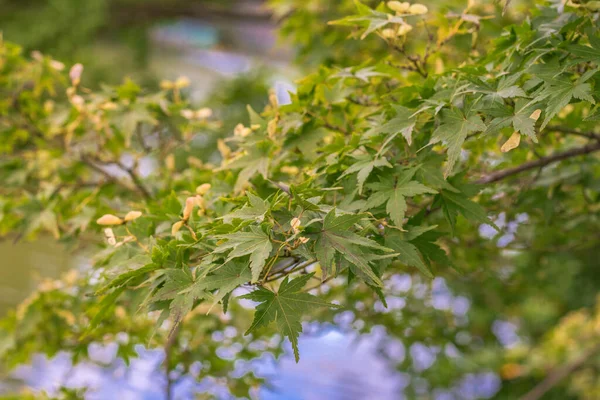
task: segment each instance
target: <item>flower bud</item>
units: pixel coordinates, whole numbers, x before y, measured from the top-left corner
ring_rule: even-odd
[[[134,220],[138,218],[142,215],[142,212],[138,211],[129,211],[124,218],[124,221],[128,222]]]
[[[213,113],[211,109],[209,108],[202,108],[198,110],[197,110],[195,114],[196,118],[201,119],[206,119],[212,116]]]
[[[399,36],[403,36],[407,34],[408,32],[412,31],[413,27],[411,25],[407,24],[403,24],[398,28],[397,35]]]
[[[180,77],[175,81],[175,87],[180,88],[184,88],[189,86],[190,84],[191,83],[189,78],[184,76]]]
[[[160,83],[160,88],[164,90],[168,90],[173,88],[174,87],[174,83],[170,81],[166,80],[162,80]]]
[[[194,207],[196,204],[196,198],[194,197],[188,197],[186,200],[183,212],[183,220],[186,221],[188,220]]]
[[[197,194],[201,195],[205,195],[211,188],[211,184],[207,183],[206,183],[199,185],[195,190]]]
[[[119,225],[123,223],[122,219],[114,215],[110,214],[105,214],[96,221],[97,224],[106,226],[111,225]]]
[[[391,1],[387,2],[387,5],[391,10],[401,14],[407,12],[410,6],[411,5],[407,2],[394,1]]]
[[[419,4],[414,4],[409,7],[408,12],[409,13],[413,15],[419,15],[426,14],[428,11],[427,7],[425,5]]]
[[[381,34],[384,38],[389,39],[393,38],[397,36],[396,31],[393,29],[387,28],[389,29],[383,29],[381,33]]]
[[[293,231],[296,233],[299,231],[299,228],[301,224],[300,218],[295,217],[290,221],[290,225]]]
[[[73,86],[77,86],[80,82],[81,77],[83,70],[84,69],[82,64],[78,63],[74,65],[73,65],[71,69],[70,68],[69,76],[71,80]]]
[[[180,230],[184,223],[183,221],[178,221],[172,225],[171,234],[173,236],[175,236],[179,230]]]
[[[284,166],[279,170],[283,173],[291,175],[297,175],[299,172],[299,168],[295,166]]]
[[[189,109],[183,109],[185,110],[181,110],[180,115],[189,120],[194,118],[195,116],[195,114],[193,110]]]

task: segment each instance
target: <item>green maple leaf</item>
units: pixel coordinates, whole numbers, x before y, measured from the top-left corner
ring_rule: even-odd
[[[495,117],[490,123],[486,130],[486,134],[499,132],[501,129],[512,125],[515,131],[517,131],[529,137],[533,142],[537,143],[538,141],[535,132],[535,120],[530,117],[532,113],[537,107],[536,101],[531,101],[524,99],[519,99],[515,101],[514,110],[505,105],[496,105],[487,111],[491,115]]]
[[[459,213],[469,220],[490,225],[500,232],[500,230],[493,221],[490,220],[487,215],[485,209],[478,204],[471,201],[461,193],[455,193],[444,190],[440,192],[440,198],[442,209],[446,218],[450,224],[453,236],[455,232],[456,220],[457,216]]]
[[[384,124],[373,128],[366,132],[364,136],[366,139],[383,133],[391,133],[382,146],[384,150],[391,141],[399,134],[401,134],[411,146],[412,142],[412,134],[416,122],[416,118],[413,111],[407,108],[400,106],[396,106],[395,109],[396,113],[394,117]]]
[[[368,283],[378,287],[382,286],[382,281],[373,271],[367,259],[360,248],[369,248],[379,250],[384,252],[393,253],[393,250],[383,246],[372,240],[358,235],[350,231],[349,228],[364,217],[363,215],[348,215],[336,216],[334,209],[325,216],[322,230],[317,236],[315,244],[315,251],[317,259],[327,274],[332,273],[336,254],[348,262],[356,267],[367,282]]]
[[[546,116],[541,126],[541,130],[548,124],[551,119],[575,98],[581,100],[585,100],[595,105],[595,100],[591,94],[592,86],[587,82],[599,69],[594,69],[587,72],[574,82],[566,78],[561,78],[552,80],[539,95],[539,98],[548,98],[546,110]]]
[[[236,288],[241,285],[250,281],[252,278],[251,272],[246,263],[238,262],[227,262],[215,270],[209,275],[196,280],[190,288],[191,295],[195,298],[203,298],[207,296],[205,292],[218,289],[217,295],[212,296],[213,302],[213,306],[222,300]]]
[[[394,250],[398,253],[398,260],[404,264],[417,268],[422,273],[429,278],[433,278],[433,276],[423,261],[417,247],[408,241],[403,239],[399,233],[391,232],[390,234],[386,234],[386,246]]]
[[[362,194],[363,187],[366,180],[371,173],[375,167],[393,167],[385,158],[373,158],[369,155],[363,155],[354,157],[359,161],[354,163],[348,168],[344,172],[340,177],[340,179],[350,174],[357,173],[357,181],[359,194]]]
[[[301,292],[301,290],[314,274],[307,274],[289,281],[289,277],[286,277],[281,284],[278,291],[274,292],[262,287],[252,292],[239,297],[261,303],[257,306],[253,322],[245,334],[248,334],[275,321],[279,332],[290,340],[294,353],[296,362],[299,361],[298,339],[299,335],[302,331],[301,319],[304,314],[319,307],[339,307],[339,306],[326,302],[308,293]]]
[[[442,123],[434,132],[429,144],[434,144],[440,142],[445,142],[448,147],[448,161],[444,174],[446,178],[451,172],[459,156],[463,144],[469,133],[484,131],[486,127],[479,115],[469,113],[465,114],[460,109],[455,108],[442,111]]]
[[[261,223],[264,219],[265,215],[269,210],[269,204],[268,202],[253,194],[248,192],[247,195],[249,204],[245,205],[240,209],[236,210],[233,212],[222,217],[224,223],[229,224],[235,219],[248,220],[252,220],[256,222]]]
[[[212,253],[223,253],[231,250],[228,256],[227,262],[235,258],[250,255],[250,268],[252,272],[252,283],[258,281],[263,268],[272,250],[272,244],[269,236],[265,233],[257,226],[250,226],[250,232],[238,232],[220,237],[228,240],[216,248]]]
[[[367,185],[373,192],[367,201],[364,207],[365,210],[374,208],[386,203],[386,211],[396,226],[401,227],[404,219],[407,206],[405,198],[421,194],[436,194],[437,191],[424,185],[418,181],[411,180],[417,169],[411,169],[403,173],[398,177],[391,176],[380,178],[380,182]]]

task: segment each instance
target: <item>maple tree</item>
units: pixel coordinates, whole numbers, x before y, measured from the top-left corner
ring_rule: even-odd
[[[145,91],[132,81],[92,92],[83,87],[84,68],[79,63],[70,68],[39,52],[27,58],[16,44],[0,41],[0,119],[1,145],[0,233],[30,238],[43,233],[91,252],[95,267],[83,275],[41,290],[0,323],[0,352],[10,367],[35,353],[69,349],[82,357],[91,341],[106,341],[126,327],[133,339],[119,354],[129,358],[134,344],[152,339],[170,348],[186,337],[186,351],[175,351],[167,366],[185,365],[216,349],[210,334],[231,324],[252,335],[232,338],[244,348],[239,357],[251,359],[257,355],[247,344],[276,331],[291,341],[296,360],[303,318],[325,321],[344,309],[386,302],[394,276],[402,272],[425,284],[442,275],[456,290],[470,293],[474,310],[473,333],[492,321],[476,312],[499,305],[488,298],[504,290],[480,271],[501,271],[505,260],[513,256],[515,293],[533,298],[533,288],[520,288],[537,259],[558,266],[561,259],[547,260],[553,246],[565,246],[563,258],[579,266],[592,254],[598,238],[586,237],[598,228],[598,165],[595,153],[600,150],[596,103],[600,40],[595,2],[542,5],[519,23],[494,28],[498,37],[484,36],[489,15],[501,15],[501,8],[478,7],[473,1],[459,13],[443,16],[420,4],[392,2],[369,6],[356,0],[352,9],[344,2],[334,10],[346,13],[321,26],[334,44],[350,40],[352,48],[363,46],[368,55],[340,52],[300,81],[290,103],[281,105],[271,92],[268,106],[260,112],[248,107],[248,120],[237,125],[232,135],[218,141],[219,165],[198,158],[198,138],[216,133],[221,125],[211,109],[192,106],[185,95],[188,80],[164,81],[159,92]],[[507,389],[511,395],[526,393],[537,379],[536,365],[514,367],[524,355],[509,354],[486,360],[469,344],[457,344],[481,366],[497,369],[507,381],[523,379]],[[411,327],[396,334],[408,341],[430,340],[433,344],[461,330],[461,324],[418,312],[427,305],[418,303]],[[427,377],[433,386],[450,386],[469,367],[456,367]],[[364,312],[367,323],[394,327],[398,323],[386,313]],[[556,307],[564,312],[594,304],[594,286],[586,289],[586,300]],[[234,364],[222,361],[202,371],[208,376],[225,376]],[[515,256],[498,244],[508,229],[507,217],[520,237],[511,232]],[[299,4],[283,29],[300,24],[310,13]],[[253,322],[249,323],[248,310],[238,304],[238,299],[255,301]],[[242,392],[259,381],[250,374],[230,386],[243,385]],[[480,226],[490,227],[494,241],[485,241],[477,231]],[[585,392],[580,381],[574,388],[558,389]],[[54,333],[46,335],[39,332],[51,324]]]

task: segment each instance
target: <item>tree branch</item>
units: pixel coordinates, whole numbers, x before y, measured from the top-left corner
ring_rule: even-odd
[[[571,363],[564,365],[559,368],[553,370],[541,383],[536,386],[529,392],[520,399],[523,400],[538,400],[552,388],[573,372],[582,366],[590,358],[600,351],[600,344],[593,347]]]
[[[483,184],[492,183],[520,173],[529,170],[541,167],[576,156],[585,155],[600,150],[600,140],[599,142],[575,148],[562,152],[561,152],[529,162],[527,162],[516,167],[494,172],[479,179],[476,183]]]

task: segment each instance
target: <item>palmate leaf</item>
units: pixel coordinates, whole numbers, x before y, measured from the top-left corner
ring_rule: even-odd
[[[221,266],[208,276],[198,279],[191,285],[190,290],[191,295],[195,298],[202,298],[206,297],[205,292],[218,289],[217,295],[212,296],[213,306],[222,300],[236,288],[241,285],[250,281],[252,277],[248,264],[237,261],[231,261]]]
[[[451,173],[456,162],[460,154],[462,146],[469,133],[484,131],[486,126],[478,115],[469,113],[465,115],[462,110],[455,108],[449,110],[443,110],[441,124],[433,133],[432,137],[429,144],[434,144],[440,142],[444,142],[448,147],[448,160],[444,175],[447,177]]]
[[[373,128],[367,131],[363,137],[368,138],[384,133],[392,134],[386,139],[386,144],[390,143],[399,133],[405,138],[410,146],[412,143],[412,134],[416,122],[416,118],[413,111],[407,108],[399,106],[395,107],[396,114],[394,117],[384,124]]]
[[[261,228],[257,226],[250,226],[250,232],[237,232],[232,234],[220,236],[228,241],[218,246],[213,252],[216,253],[221,253],[229,251],[227,262],[235,258],[250,255],[250,268],[252,272],[252,283],[258,281],[263,268],[272,250],[272,244],[269,236],[263,232]]]
[[[501,129],[512,125],[513,129],[529,137],[534,143],[538,142],[535,132],[535,125],[536,119],[531,118],[532,113],[538,106],[537,102],[524,99],[519,99],[515,101],[514,110],[505,105],[496,105],[487,111],[491,115],[495,117],[489,124],[486,130],[486,134],[499,132]]]
[[[366,180],[369,176],[375,167],[393,167],[385,158],[373,158],[369,155],[361,155],[363,156],[356,157],[358,161],[354,163],[348,168],[344,172],[340,177],[340,179],[350,174],[357,173],[357,181],[359,194],[362,194],[364,184]]]
[[[336,254],[351,264],[357,267],[366,282],[378,287],[382,286],[382,281],[373,271],[362,251],[361,248],[368,248],[388,253],[393,253],[393,250],[385,247],[370,239],[358,235],[350,231],[349,228],[364,217],[364,215],[343,215],[339,217],[335,215],[335,210],[331,210],[325,217],[322,230],[317,236],[315,243],[314,251],[321,266],[328,275],[334,272],[334,263]]]
[[[407,206],[405,198],[423,194],[436,194],[437,191],[424,185],[418,181],[411,180],[417,170],[412,169],[403,173],[396,179],[388,177],[383,178],[377,183],[370,184],[369,187],[374,192],[367,201],[364,208],[365,210],[373,208],[386,203],[386,211],[396,226],[401,227],[404,219]]]
[[[260,223],[264,220],[265,215],[269,210],[269,203],[257,196],[249,192],[245,195],[247,195],[249,203],[240,209],[233,212],[222,217],[224,223],[230,224],[234,219],[240,219],[245,221],[250,220]]]
[[[546,86],[539,96],[541,98],[547,98],[546,116],[541,126],[542,130],[554,116],[570,103],[573,98],[586,101],[595,104],[595,100],[592,95],[592,88],[591,84],[586,82],[599,70],[595,69],[587,72],[574,82],[567,78],[554,79]]]
[[[423,261],[417,247],[408,241],[404,240],[397,234],[392,233],[386,236],[386,245],[394,250],[398,253],[398,260],[404,264],[417,268],[421,273],[430,278],[434,277]]]
[[[279,332],[290,340],[294,353],[296,362],[299,362],[298,338],[302,330],[301,320],[302,316],[315,309],[321,307],[340,307],[324,301],[313,295],[300,291],[314,274],[306,274],[290,281],[288,276],[284,279],[276,293],[263,287],[240,297],[241,298],[261,303],[257,306],[253,321],[246,334],[253,332],[262,327],[266,326],[275,321]]]
[[[458,212],[466,218],[473,221],[490,225],[500,232],[500,230],[494,222],[490,220],[485,211],[485,209],[478,204],[471,201],[461,193],[455,193],[445,190],[441,191],[439,196],[444,214],[450,225],[453,236],[455,232],[456,220]]]

